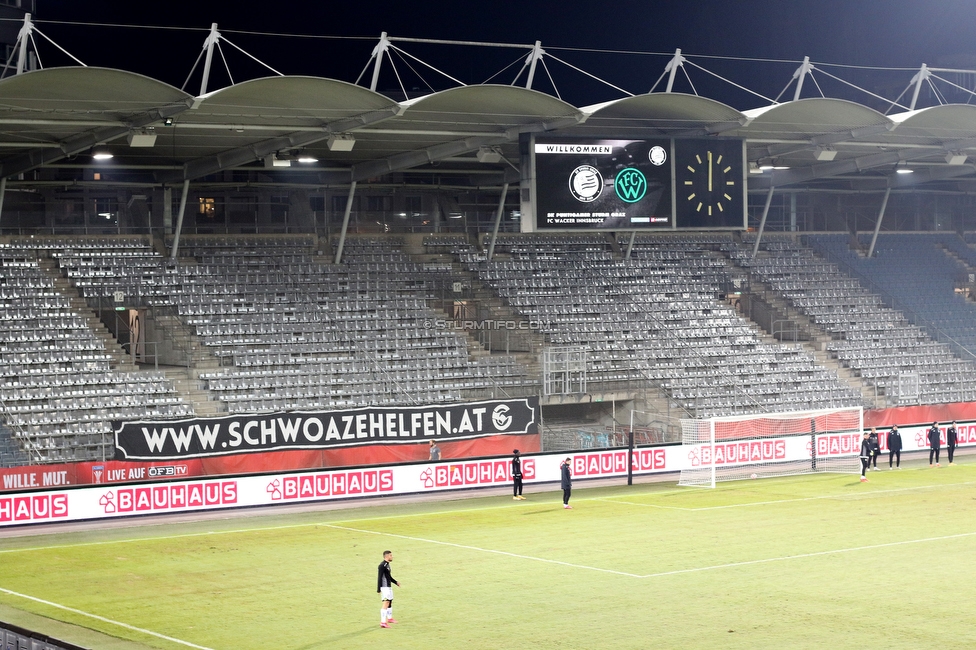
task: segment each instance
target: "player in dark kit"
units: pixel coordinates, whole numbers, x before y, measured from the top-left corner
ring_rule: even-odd
[[[889,451],[889,468],[892,468],[893,461],[895,461],[895,469],[900,469],[900,456],[903,444],[901,435],[896,424],[892,428],[888,434],[887,443]]]
[[[521,495],[523,487],[520,454],[519,450],[515,449],[513,451],[512,468],[511,466],[513,481],[513,500],[525,500],[525,497]]]
[[[927,431],[927,436],[930,448],[930,467],[932,466],[934,458],[936,468],[940,466],[939,459],[941,443],[940,436],[940,431],[938,426],[938,422],[933,422],[932,427]]]
[[[957,445],[957,434],[956,423],[954,420],[946,432],[947,450],[948,464],[953,466],[954,452],[955,448]]]
[[[873,426],[870,431],[868,439],[872,448],[872,455],[871,459],[874,470],[878,471],[877,464],[877,459],[880,454],[880,444],[878,435],[875,428]]]
[[[392,614],[393,590],[393,585],[400,586],[400,583],[392,577],[390,569],[390,563],[393,558],[392,551],[387,550],[383,552],[383,561],[379,564],[378,571],[378,575],[377,592],[381,594],[382,603],[381,610],[381,627],[388,628],[389,624],[393,624],[397,623]]]
[[[873,446],[870,441],[868,432],[863,432],[862,442],[859,455],[862,469],[860,480],[862,482],[867,482],[868,480],[865,475],[869,465],[873,452]]]
[[[563,495],[564,509],[573,509],[569,504],[569,500],[571,495],[572,478],[571,469],[571,458],[567,457],[564,462],[560,464],[561,476],[561,487],[563,491]]]

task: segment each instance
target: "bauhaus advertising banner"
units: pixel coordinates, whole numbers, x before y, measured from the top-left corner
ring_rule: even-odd
[[[410,494],[511,485],[511,456],[474,459],[450,459],[432,462],[291,472],[278,472],[260,475],[178,479],[163,482],[66,487],[0,495],[0,527],[28,524],[219,509],[347,499],[385,495]],[[635,475],[672,472],[695,467],[753,462],[790,462],[811,458],[805,440],[789,437],[745,443],[724,443],[714,446],[661,446],[636,448],[632,453],[625,449],[529,454],[523,455],[521,467],[525,484],[556,483],[560,480],[560,466],[568,457],[574,480],[625,477],[630,469]],[[816,455],[821,458],[851,456],[857,454],[856,433],[833,436],[825,434],[816,437]]]
[[[538,397],[412,407],[372,407],[335,411],[274,413],[164,421],[113,422],[117,460],[147,461],[191,458],[281,450],[320,449],[367,445],[414,444],[427,440],[450,441],[508,434],[532,434],[538,432]]]

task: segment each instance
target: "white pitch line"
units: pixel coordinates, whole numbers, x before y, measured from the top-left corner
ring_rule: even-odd
[[[379,531],[368,530],[330,524],[323,524],[323,526],[358,533],[376,535],[440,545],[469,550],[552,564],[636,578],[645,577],[640,575],[608,569],[525,555],[504,551],[442,541]]]
[[[429,512],[422,512],[343,519],[274,526],[258,526],[254,527],[159,536],[150,536],[54,545],[0,549],[0,554],[35,551],[66,549],[71,548],[129,543],[148,542],[159,540],[169,540],[207,536],[282,530],[323,526],[332,523],[362,522],[426,516],[469,513],[489,510],[534,507],[549,505],[558,505],[555,495],[552,501],[533,501],[515,504],[510,503],[472,508],[462,508]],[[603,500],[599,497],[574,498],[574,502],[595,501]],[[173,524],[161,523],[154,526],[168,526]],[[71,534],[70,530],[64,534]],[[666,492],[654,493],[661,494]]]
[[[879,490],[855,494],[817,495],[819,496],[739,503],[716,506],[708,506],[693,508],[686,508],[620,500],[612,497],[596,497],[594,500],[644,507],[651,507],[665,509],[671,509],[692,512],[717,510],[735,508],[819,500],[837,500],[842,501],[862,499],[877,495],[881,495],[901,492],[972,485],[976,482],[969,481],[958,483],[937,485],[917,486]]]
[[[0,592],[25,599],[55,608],[87,617],[106,623],[175,643],[201,650],[214,650],[210,648],[141,628],[77,609],[28,595],[2,588],[0,588]]]
[[[44,546],[0,549],[0,555],[12,553],[63,549],[83,547],[180,539],[216,535],[239,534],[313,527],[330,525],[328,521],[274,526],[262,526],[215,531],[208,531],[162,536],[151,536]],[[972,485],[976,482],[970,481],[959,483],[878,490],[856,495],[826,495],[814,497],[734,504],[699,508],[683,508],[675,506],[666,506],[613,499],[612,497],[592,497],[576,498],[573,502],[602,501],[627,505],[693,512],[694,511],[720,509],[821,499],[838,499],[859,498],[896,492]],[[358,522],[397,519],[411,517],[466,513],[497,509],[520,508],[556,504],[556,501],[530,502],[515,504],[503,504],[470,508],[462,508],[429,512],[383,515],[371,517],[332,520],[333,523]],[[685,489],[678,490],[654,491],[648,494],[655,495],[686,493]],[[171,524],[162,523],[157,526],[166,526]]]
[[[759,564],[823,556],[837,554],[869,550],[906,545],[949,540],[976,536],[976,532],[971,532],[944,536],[878,544],[793,555],[737,562],[718,565],[675,570],[644,575],[639,578],[652,578],[730,568]]]

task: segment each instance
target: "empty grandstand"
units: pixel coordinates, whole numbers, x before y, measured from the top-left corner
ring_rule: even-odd
[[[482,400],[539,398],[543,444],[583,447],[622,445],[632,411],[649,414],[641,435],[656,441],[676,440],[675,419],[854,406],[874,408],[976,401],[975,249],[970,153],[976,149],[976,108],[951,72],[905,78],[912,96],[887,99],[850,81],[832,97],[813,83],[825,65],[804,61],[786,72],[793,100],[755,99],[743,109],[675,88],[675,72],[704,69],[679,52],[660,61],[671,77],[660,85],[580,107],[533,86],[533,75],[515,85],[461,83],[427,93],[380,92],[386,54],[397,40],[383,36],[367,63],[369,86],[310,76],[281,75],[208,86],[210,68],[190,91],[123,70],[76,66],[32,69],[26,60],[0,82],[6,128],[0,160],[0,328],[0,462],[9,465],[107,459],[115,453],[112,423],[166,423],[257,414],[457,404]],[[525,72],[551,55],[531,43]],[[204,52],[224,38],[213,25]],[[22,33],[36,29],[27,15]]]

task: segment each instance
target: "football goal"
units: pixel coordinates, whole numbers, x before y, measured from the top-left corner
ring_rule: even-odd
[[[863,409],[859,407],[681,420],[682,434],[682,468],[678,485],[706,487],[715,487],[716,482],[822,472],[855,473],[861,471],[858,458],[863,428]]]

